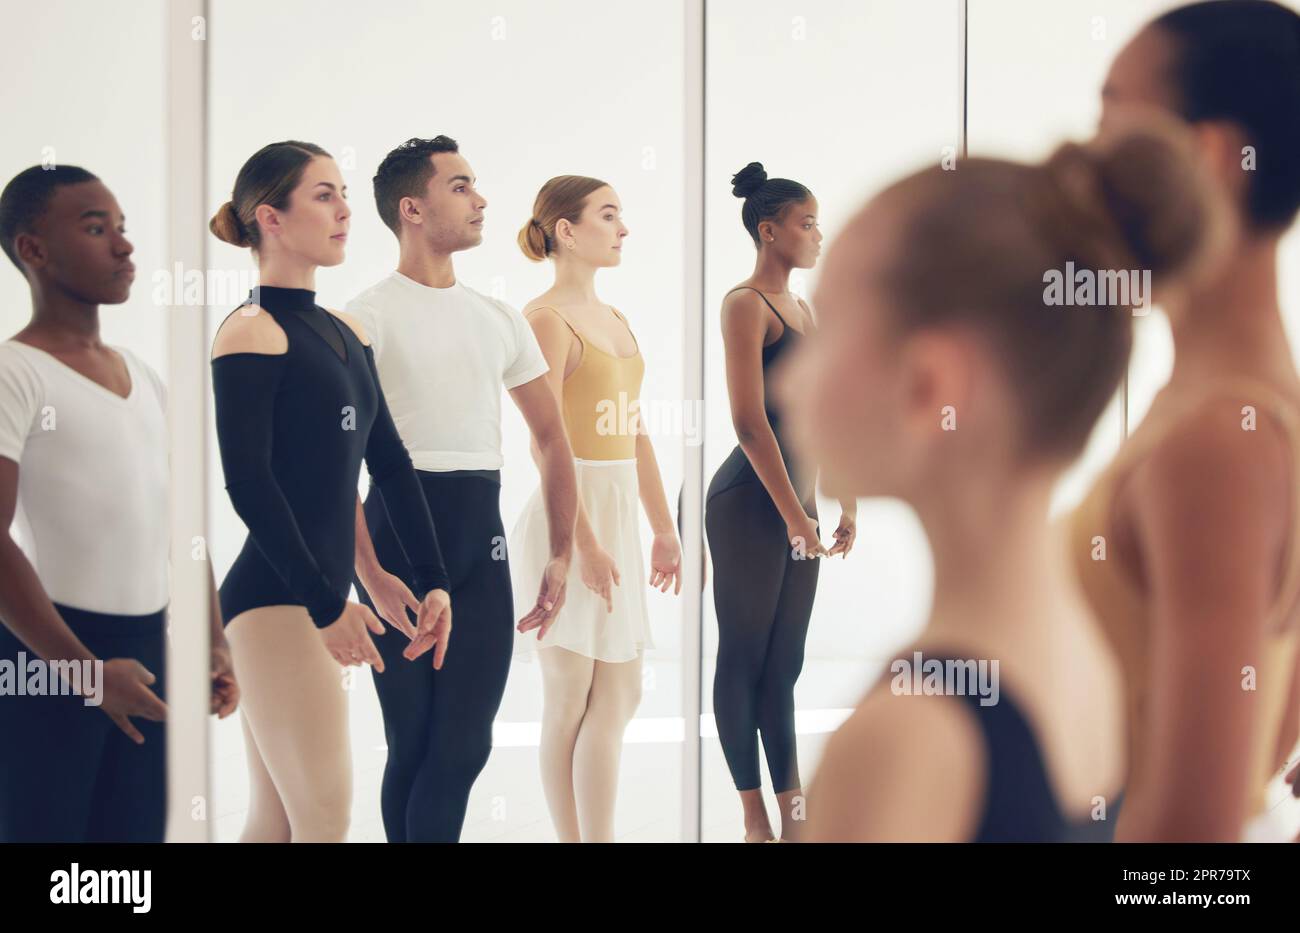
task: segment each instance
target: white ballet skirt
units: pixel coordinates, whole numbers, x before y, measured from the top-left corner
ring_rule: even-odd
[[[583,584],[576,548],[569,570],[565,602],[544,639],[537,639],[537,629],[515,635],[515,654],[528,661],[538,648],[557,646],[605,662],[633,661],[639,652],[653,647],[646,598],[647,583],[639,522],[639,492],[635,459],[598,461],[575,459],[577,490],[597,542],[610,554],[619,572],[620,584],[611,586],[612,613],[603,598]],[[508,550],[517,621],[534,606],[545,567],[550,558],[549,528],[541,488],[537,489],[525,505],[509,537]]]

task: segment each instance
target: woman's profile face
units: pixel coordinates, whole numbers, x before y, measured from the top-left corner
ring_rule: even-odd
[[[274,247],[318,266],[332,266],[341,263],[345,257],[346,237],[349,228],[350,212],[346,197],[346,187],[336,162],[328,156],[316,156],[304,169],[301,179],[290,195],[288,209],[279,212],[267,205],[257,207],[257,216],[263,232],[262,241],[264,250],[268,243],[275,243]]]
[[[776,250],[788,261],[792,268],[813,268],[821,252],[822,235],[818,226],[818,203],[815,197],[810,196],[804,200],[787,205],[779,220],[763,221],[760,225],[760,238],[767,248]],[[763,229],[770,227],[772,242],[766,242],[767,235]]]
[[[616,266],[621,262],[623,241],[628,234],[627,227],[623,224],[621,202],[612,187],[605,185],[588,195],[577,224],[569,225],[569,232],[574,239],[575,246],[572,252],[576,258],[598,268]],[[562,254],[570,251],[561,246]]]

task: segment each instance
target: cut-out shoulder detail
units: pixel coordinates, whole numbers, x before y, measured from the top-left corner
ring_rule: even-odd
[[[213,342],[211,358],[215,359],[235,353],[248,353],[268,355],[285,355],[288,350],[288,339],[283,329],[272,315],[259,306],[250,304],[241,306],[230,313],[220,326]]]
[[[363,326],[351,315],[345,312],[332,309],[326,309],[330,313],[349,326],[363,346],[370,346],[370,341]]]

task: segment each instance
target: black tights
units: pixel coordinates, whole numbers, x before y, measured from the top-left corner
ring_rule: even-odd
[[[804,647],[817,585],[819,558],[795,559],[786,538],[786,525],[760,481],[735,484],[710,496],[706,504],[705,525],[714,569],[713,588],[719,636],[713,695],[714,712],[722,748],[738,791],[761,787],[757,739],[760,732],[775,793],[799,787],[794,716],[794,687],[803,666]],[[804,507],[815,518],[815,496]]]
[[[135,717],[130,720],[146,741],[138,746],[98,707],[85,705],[85,697],[64,695],[0,695],[0,842],[163,842],[166,818],[166,723]],[[55,608],[73,632],[99,659],[135,658],[156,676],[150,690],[166,700],[165,610],[142,616],[109,615],[55,604]],[[30,663],[40,659],[0,622],[0,659],[16,666],[20,660]]]
[[[393,628],[373,638],[384,660],[385,672],[373,674],[384,720],[388,749],[382,787],[382,817],[389,842],[458,842],[471,788],[487,761],[492,745],[492,724],[502,700],[513,650],[514,614],[504,532],[499,511],[499,475],[488,471],[418,472],[419,477],[432,514],[450,578],[453,628],[442,670],[433,670],[431,650],[412,663],[401,656],[410,640]],[[381,497],[371,490],[363,507],[380,566],[412,585],[410,566],[392,528]],[[361,601],[373,609],[373,604],[359,581],[354,581]]]

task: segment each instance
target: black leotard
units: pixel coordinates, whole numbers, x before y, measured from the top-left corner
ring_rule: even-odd
[[[795,559],[784,520],[742,448],[737,446],[716,472],[706,494],[705,527],[713,564],[713,594],[719,633],[713,688],[713,709],[721,746],[737,790],[761,787],[758,743],[760,732],[774,791],[780,793],[800,787],[794,716],[794,687],[802,669],[805,643],[816,591],[820,559]],[[801,337],[759,292],[784,329],[778,340],[762,349],[765,410],[792,484],[806,512],[816,520],[815,473],[800,467],[793,457],[774,404],[773,366]]]
[[[255,304],[269,312],[289,338],[286,354],[232,353],[211,360],[218,439],[228,494],[250,533],[219,589],[224,622],[248,610],[269,605],[303,605],[318,628],[328,626],[342,614],[353,577],[357,483],[363,458],[412,565],[417,599],[433,588],[447,589],[448,579],[429,510],[408,454],[397,432],[380,389],[371,347],[362,344],[353,330],[315,303],[314,290],[259,286],[242,307]]]
[[[782,333],[775,342],[762,348],[762,370],[764,386],[764,408],[792,485],[802,502],[812,493],[812,476],[792,456],[792,448],[784,435],[779,412],[774,403],[775,388],[772,382],[775,365],[803,336],[790,326],[761,291],[755,290],[783,326]],[[716,472],[706,493],[706,500],[723,491],[741,483],[762,483],[743,449],[738,444]]]
[[[995,704],[984,706],[978,693],[957,694],[953,697],[971,710],[979,725],[986,750],[987,770],[981,817],[972,842],[1107,842],[1112,840],[1122,795],[1107,803],[1107,819],[1072,821],[1063,813],[1051,784],[1036,736],[1017,704],[1002,687]],[[946,663],[950,656],[930,656],[929,660]]]

